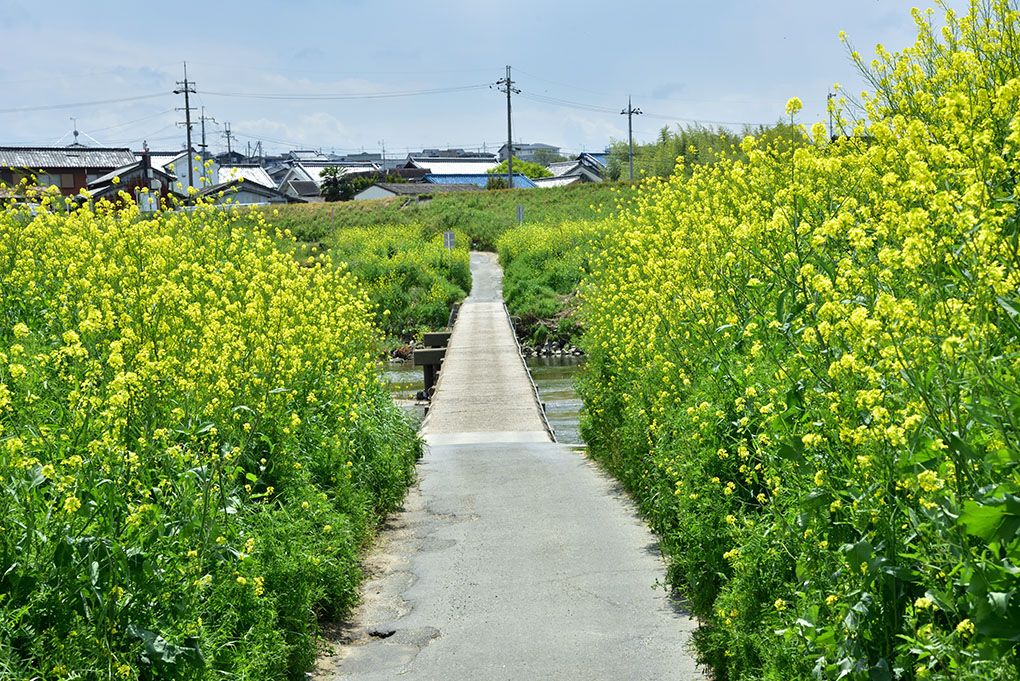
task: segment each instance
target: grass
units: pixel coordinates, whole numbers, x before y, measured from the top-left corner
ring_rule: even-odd
[[[294,204],[265,210],[268,221],[280,230],[288,230],[300,241],[311,244],[320,243],[326,245],[342,238],[343,231],[349,228],[406,225],[419,227],[426,237],[448,230],[458,230],[470,237],[472,250],[495,250],[497,237],[517,226],[517,205],[524,208],[525,224],[545,223],[556,224],[568,221],[595,219],[608,210],[614,210],[621,191],[629,194],[631,182],[615,183],[594,183],[552,188],[487,191],[441,194],[424,203],[408,203],[406,198],[315,204]]]

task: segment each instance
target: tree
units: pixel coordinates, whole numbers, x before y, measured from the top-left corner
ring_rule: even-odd
[[[513,162],[514,172],[523,174],[531,179],[552,176],[552,172],[543,166],[537,163],[522,161],[514,157]],[[486,172],[490,174],[501,174],[506,175],[508,168],[508,161],[504,161]]]
[[[339,166],[330,166],[323,168],[320,172],[320,178],[322,178],[320,189],[320,194],[326,202],[348,200],[354,196],[351,190],[351,184],[347,176],[347,172],[346,168]],[[350,193],[350,197],[344,195]]]
[[[560,162],[567,160],[563,156],[549,149],[537,149],[532,155],[533,161],[543,166],[547,166],[552,163]]]

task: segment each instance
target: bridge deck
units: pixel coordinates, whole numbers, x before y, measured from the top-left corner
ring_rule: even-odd
[[[524,679],[703,679],[687,647],[693,624],[681,606],[656,586],[665,570],[655,540],[615,482],[583,456],[550,440],[501,303],[501,272],[492,254],[472,254],[473,289],[458,318],[423,434],[430,447],[419,467],[420,479],[369,560],[370,579],[363,588],[363,602],[354,626],[345,633],[355,643],[336,646],[336,655],[320,662],[318,678],[479,680]]]

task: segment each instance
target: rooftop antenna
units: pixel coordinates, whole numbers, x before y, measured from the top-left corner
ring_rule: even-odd
[[[79,131],[77,129],[77,119],[74,117],[69,117],[72,122],[72,126],[74,139],[74,144],[77,144],[78,142]]]

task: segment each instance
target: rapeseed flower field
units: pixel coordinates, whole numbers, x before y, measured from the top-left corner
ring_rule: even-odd
[[[397,506],[411,480],[421,447],[412,424],[394,407],[377,375],[375,359],[380,339],[368,298],[344,266],[325,257],[305,268],[275,245],[289,236],[271,229],[260,214],[207,206],[143,216],[129,206],[64,207],[45,196],[38,211],[10,207],[0,214],[0,675],[4,679],[303,678],[316,653],[316,618],[342,616],[357,599],[358,555],[379,515]]]
[[[895,54],[880,47],[871,63],[849,48],[874,90],[833,102],[833,114],[847,134],[832,140],[822,124],[803,130],[800,144],[768,145],[748,136],[727,160],[645,185],[629,209],[605,223],[606,239],[591,253],[581,290],[588,362],[580,384],[585,406],[581,430],[593,453],[625,481],[662,537],[670,578],[700,621],[697,650],[719,679],[1020,679],[1020,381],[1020,215],[1017,196],[1020,156],[1020,16],[1012,1],[975,2],[964,17],[947,12],[944,30],[934,29],[927,13],[915,12],[918,41]],[[786,108],[794,125],[801,102],[794,97]]]

